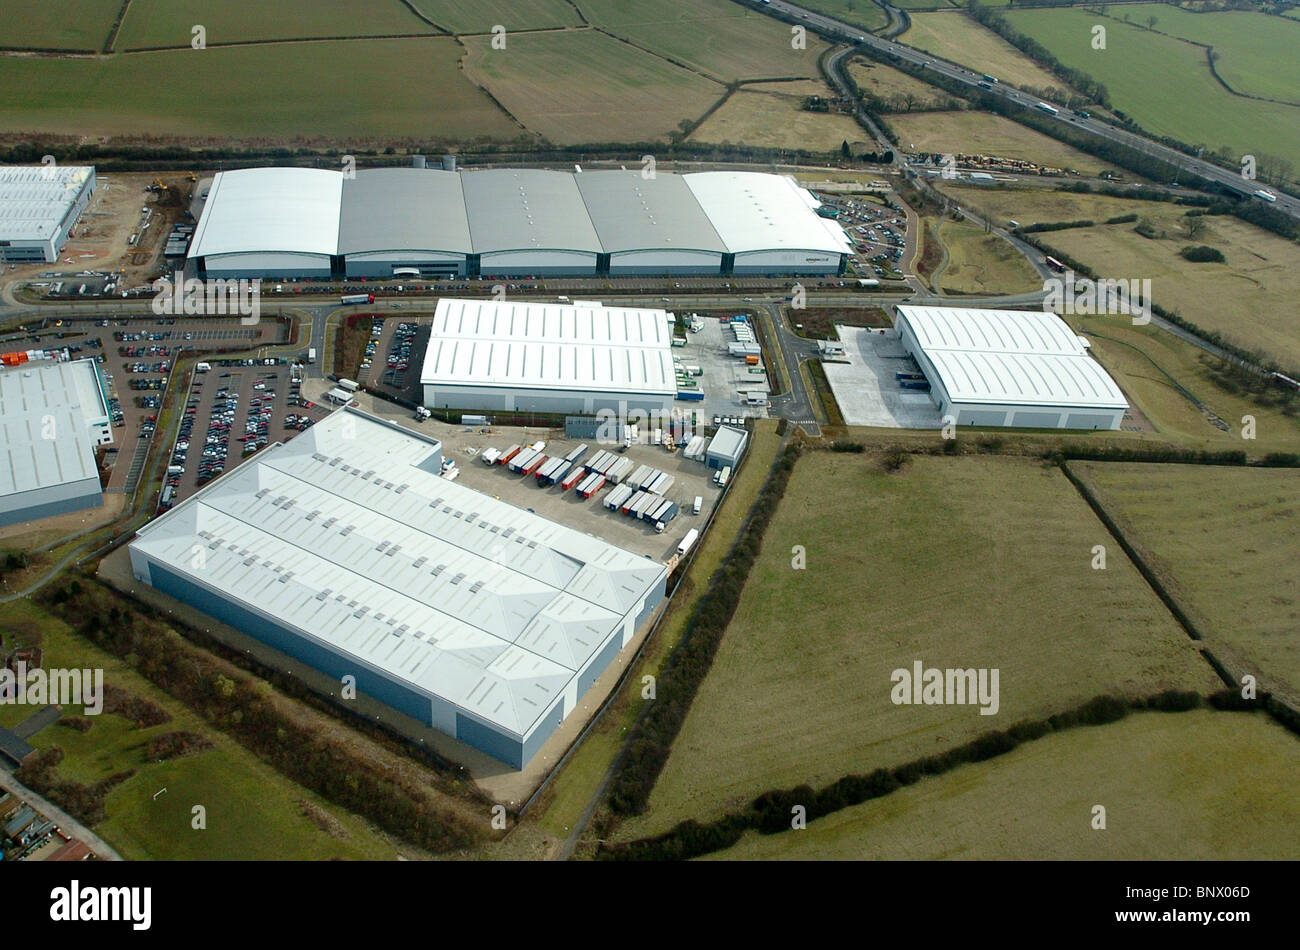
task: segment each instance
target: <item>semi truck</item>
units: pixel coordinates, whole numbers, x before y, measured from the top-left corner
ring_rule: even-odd
[[[338,379],[338,387],[348,392],[356,392],[359,388],[359,384],[353,380],[345,378]]]
[[[340,298],[343,305],[368,304],[373,304],[375,300],[374,295],[369,293],[359,294],[345,295]]]
[[[693,528],[684,536],[677,548],[677,552],[678,556],[685,556],[691,549],[698,538],[699,534],[699,530]]]
[[[1059,115],[1059,110],[1055,107],[1043,102],[1038,102],[1035,107],[1050,115]]]

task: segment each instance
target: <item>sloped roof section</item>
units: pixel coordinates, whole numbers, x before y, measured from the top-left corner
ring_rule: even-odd
[[[666,567],[437,476],[438,442],[349,408],[338,411],[290,442],[264,451],[142,529],[132,546],[189,579],[432,696],[439,697],[506,731],[525,738],[606,639],[622,626],[622,616],[656,586]]]

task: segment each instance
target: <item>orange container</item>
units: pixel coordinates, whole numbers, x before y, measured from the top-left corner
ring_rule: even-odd
[[[749,365],[758,365],[760,361],[759,356],[755,355],[746,355],[746,363]]]

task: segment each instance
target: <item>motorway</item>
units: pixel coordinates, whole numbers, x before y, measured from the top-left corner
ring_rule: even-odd
[[[880,52],[892,54],[910,63],[932,70],[938,74],[978,90],[983,76],[961,66],[881,37],[823,14],[783,0],[771,0],[760,5],[759,9],[803,25],[829,39],[852,42]],[[1240,173],[1182,153],[1150,139],[1097,119],[1070,114],[1062,107],[1057,119],[1103,139],[1126,146],[1160,159],[1209,181],[1235,189],[1245,187],[1253,191],[1256,186],[1244,180]],[[1023,106],[1035,107],[1041,100],[1010,87],[995,83],[990,92]],[[1271,206],[1300,221],[1300,199],[1279,192]]]

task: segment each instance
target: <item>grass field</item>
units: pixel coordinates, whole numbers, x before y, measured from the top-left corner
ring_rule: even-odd
[[[1285,415],[1274,406],[1264,406],[1242,393],[1227,391],[1215,382],[1211,372],[1216,361],[1195,346],[1155,326],[1133,326],[1130,317],[1118,316],[1067,317],[1067,321],[1077,330],[1088,333],[1093,353],[1118,383],[1131,403],[1144,414],[1161,438],[1189,447],[1223,450],[1244,448],[1241,438],[1241,420],[1248,414],[1257,420],[1257,442],[1248,449],[1253,454],[1300,449],[1300,418]],[[1178,390],[1175,382],[1232,427],[1229,433],[1216,428],[1196,405]]]
[[[981,72],[996,76],[1001,82],[1036,89],[1062,85],[1058,79],[1000,37],[964,15],[942,13],[922,14],[911,15],[912,27],[898,38],[901,42]]]
[[[1043,165],[1072,169],[1087,174],[1093,174],[1105,166],[1100,160],[1001,116],[981,111],[958,111],[889,115],[887,120],[899,136],[900,146],[922,152],[980,154],[1030,161]]]
[[[1171,204],[1037,190],[992,190],[944,185],[959,201],[992,210],[1001,219],[1013,218],[1022,223],[1091,219],[1097,222],[1135,212],[1166,233],[1163,239],[1148,239],[1136,233],[1134,223],[1065,230],[1041,235],[1044,241],[1108,277],[1149,278],[1155,302],[1206,329],[1219,331],[1242,347],[1259,350],[1289,366],[1300,366],[1300,322],[1293,303],[1300,294],[1300,245],[1229,216],[1209,216],[1205,230],[1193,239],[1186,234],[1186,208]],[[1190,263],[1178,254],[1188,244],[1208,245],[1222,251],[1226,263]]]
[[[366,4],[364,16],[359,16],[357,5],[349,0],[274,0],[268,3],[240,4],[214,4],[206,0],[132,0],[115,45],[117,51],[148,47],[191,48],[193,26],[202,25],[206,30],[206,41],[209,46],[272,39],[410,34],[432,34],[434,29],[398,0],[380,0]]]
[[[101,0],[46,0],[38,5],[22,0],[0,0],[0,22],[7,26],[0,40],[0,47],[22,47],[71,50],[101,51],[118,13],[119,5]]]
[[[8,93],[0,103],[0,129],[31,129],[80,136],[159,136],[227,141],[273,140],[278,144],[326,140],[365,144],[372,142],[510,139],[521,130],[458,70],[458,41],[441,36],[424,39],[364,40],[241,47],[127,54],[96,60],[0,57],[0,84]],[[123,95],[124,90],[149,90],[148,95]],[[195,97],[193,89],[208,91]]]
[[[56,722],[28,740],[39,749],[58,745],[66,753],[57,773],[65,779],[89,783],[130,768],[138,771],[109,794],[106,803],[107,820],[94,829],[129,860],[263,860],[394,859],[397,851],[362,820],[292,783],[113,657],[73,634],[64,623],[24,601],[5,606],[5,623],[38,623],[42,629],[45,667],[103,668],[105,682],[164,708],[173,719],[161,725],[139,730],[122,717],[106,713],[91,718],[92,728],[84,734]],[[208,751],[159,763],[147,761],[144,753],[150,739],[179,729],[204,735],[216,745]],[[323,832],[302,813],[301,800],[338,822],[339,838]],[[192,806],[203,805],[207,813],[207,831],[191,829]],[[64,708],[64,716],[81,715],[82,708],[71,704]],[[154,794],[165,787],[168,791],[154,800]]]
[[[1107,48],[1101,51],[1090,48],[1091,27],[1099,21],[1097,15],[1076,9],[1011,10],[1005,15],[1015,27],[1040,41],[1064,64],[1084,71],[1107,86],[1113,106],[1128,114],[1150,132],[1218,150],[1222,145],[1236,155],[1267,153],[1300,162],[1300,107],[1259,101],[1232,95],[1212,77],[1202,48],[1111,19],[1107,21]]]
[[[818,76],[817,61],[826,44],[815,36],[809,36],[805,50],[794,50],[789,26],[729,0],[639,0],[635,4],[619,0],[576,0],[588,21],[640,47],[725,83],[736,79]]]
[[[521,30],[576,26],[582,22],[573,5],[565,0],[412,0],[412,5],[441,27],[455,33],[488,33],[497,25],[505,26],[508,34]]]
[[[862,128],[850,116],[803,111],[800,107],[803,95],[751,91],[747,88],[735,93],[688,137],[688,141],[707,143],[739,143],[751,146],[838,152],[844,141],[866,145]]]
[[[652,643],[646,647],[639,666],[629,681],[636,684],[645,674],[659,674],[666,659],[683,635],[692,607],[705,590],[737,536],[782,444],[774,421],[762,419],[756,423],[747,458],[728,491],[724,505],[695,553],[693,563]],[[557,837],[567,836],[607,771],[642,706],[639,692],[628,691],[616,702],[555,779],[547,793],[546,806],[537,819],[539,826]]]
[[[888,16],[880,6],[870,0],[808,0],[800,4],[808,9],[818,11],[850,24],[860,26],[869,31],[875,31],[888,25]],[[906,4],[899,3],[898,7]]]
[[[1296,860],[1300,854],[1294,829],[1300,820],[1300,742],[1264,715],[1197,711],[1176,714],[1138,713],[1116,723],[1050,735],[990,761],[968,765],[810,823],[805,830],[764,836],[751,832],[735,846],[710,857],[725,860],[1135,860],[1153,861]],[[1100,803],[1106,808],[1107,829],[1091,829],[1092,807]]]
[[[563,144],[602,141],[644,141],[664,139],[685,120],[695,120],[724,94],[724,86],[601,33],[588,30],[525,34],[511,38],[507,51],[491,50],[489,37],[466,38],[465,74],[485,88],[528,128],[553,142]]]
[[[863,93],[876,96],[888,102],[911,99],[917,106],[926,106],[947,101],[951,96],[944,90],[921,81],[902,71],[867,60],[851,60],[848,65],[848,71]]]
[[[1132,23],[1145,26],[1148,18],[1154,16],[1157,20],[1154,30],[1213,47],[1220,57],[1216,63],[1217,73],[1238,93],[1300,104],[1300,23],[1292,23],[1258,12],[1234,11],[1195,13],[1167,5],[1151,3],[1111,8],[1111,16],[1127,17]]]
[[[1031,461],[997,457],[915,458],[898,474],[887,474],[873,456],[814,453],[801,460],[767,535],[737,612],[650,799],[649,813],[622,826],[621,839],[657,833],[690,816],[704,821],[773,787],[826,784],[847,773],[902,763],[961,743],[988,730],[1074,706],[1102,692],[1147,693],[1170,687],[1215,690],[1218,680],[1153,594],[1113,545],[1106,571],[1091,570],[1092,545],[1110,543],[1107,533],[1062,474]],[[920,660],[928,667],[999,668],[1001,705],[997,715],[983,716],[972,706],[896,706],[890,702],[891,672]],[[794,545],[806,547],[807,570],[791,569]]]
[[[1270,677],[1288,684],[1293,694],[1300,697],[1300,598],[1295,587],[1295,543],[1300,525],[1300,471],[1288,469],[1246,469],[1203,466],[1079,463],[1076,470],[1094,487],[1104,506],[1122,525],[1203,632],[1212,651],[1220,642],[1244,657]]]
[[[947,219],[940,225],[939,236],[949,252],[949,262],[937,278],[943,292],[973,294],[1016,293],[1041,289],[1042,281],[1027,260],[1012,246],[997,236],[985,233],[983,228],[964,222],[956,222]]]

